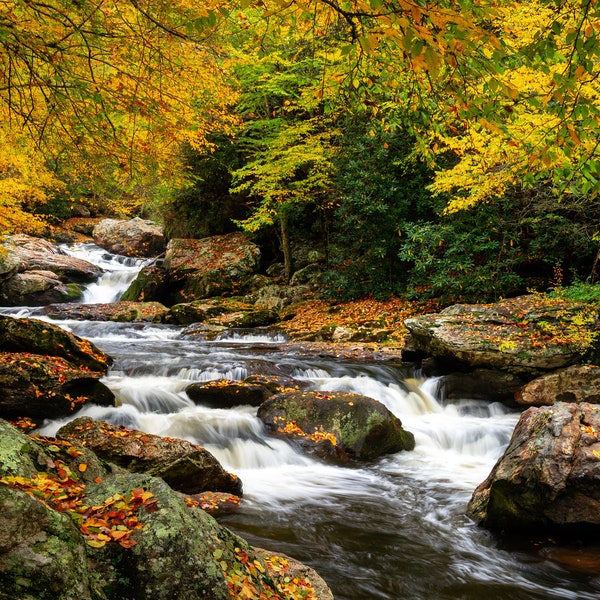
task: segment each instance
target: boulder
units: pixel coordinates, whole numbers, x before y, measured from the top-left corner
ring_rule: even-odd
[[[83,296],[83,289],[76,283],[63,284],[53,272],[32,270],[16,274],[2,285],[0,289],[0,301],[6,306],[41,306],[53,303],[70,302],[79,299]]]
[[[242,484],[239,478],[225,471],[217,460],[207,450],[185,440],[166,438],[123,427],[118,427],[102,421],[96,421],[88,417],[80,417],[67,424],[57,432],[56,437],[90,449],[101,458],[133,472],[145,473],[161,478],[175,490],[189,494],[196,494],[207,490],[231,493],[239,496],[242,492]]]
[[[73,282],[78,283],[89,283],[94,281],[101,275],[101,269],[97,266],[82,259],[63,254],[55,245],[46,240],[21,234],[7,236],[3,245],[10,255],[17,258],[21,263],[20,271],[38,270],[43,271],[49,271],[55,274],[60,281],[67,283]]]
[[[273,284],[261,287],[256,294],[256,305],[273,310],[280,311],[289,306],[310,298],[314,297],[315,293],[311,286],[305,285],[288,286],[284,285]]]
[[[322,392],[300,391],[282,393],[268,399],[259,407],[258,416],[273,435],[282,436],[299,444],[302,448],[323,458],[368,460],[376,458],[384,454],[413,449],[415,443],[413,435],[402,428],[401,421],[388,410],[383,404],[374,399],[357,394],[338,392]]]
[[[170,296],[171,292],[167,278],[167,273],[160,267],[156,265],[149,265],[142,268],[127,289],[121,296],[120,301],[126,301],[141,302],[147,300],[157,301],[163,303],[170,303]]]
[[[10,419],[25,417],[40,421],[46,418],[57,418],[74,413],[87,403],[92,403],[104,406],[114,406],[114,395],[100,380],[102,373],[90,371],[75,365],[60,357],[25,353],[0,353],[0,417]]]
[[[6,306],[34,306],[52,303],[73,301],[82,297],[82,289],[79,284],[92,282],[100,276],[101,270],[96,266],[84,260],[62,254],[56,246],[46,240],[20,234],[7,237],[0,248],[2,256],[0,260],[0,302]]]
[[[146,322],[161,323],[167,321],[169,314],[169,309],[157,302],[112,302],[114,303],[80,304],[65,304],[51,305],[44,308],[44,314],[54,319],[127,322]]]
[[[552,405],[558,402],[585,402],[600,404],[600,367],[593,365],[575,365],[535,379],[521,388],[515,395],[517,403],[527,406],[545,406]]]
[[[169,242],[163,265],[171,285],[176,288],[175,299],[179,302],[186,302],[211,296],[232,295],[241,287],[243,280],[254,272],[258,265],[260,256],[259,248],[240,232],[200,239],[173,239]]]
[[[170,600],[175,597],[190,600],[228,600],[232,597],[287,597],[285,590],[291,579],[278,580],[282,570],[287,570],[286,558],[271,554],[266,558],[203,511],[189,506],[181,496],[159,479],[146,474],[126,473],[99,459],[86,448],[62,440],[26,436],[0,420],[0,560],[1,596],[15,600],[49,599],[58,600],[107,600],[111,598],[143,598],[147,600]],[[304,597],[329,600],[332,593],[315,573],[316,585],[294,579],[294,589]]]
[[[112,363],[112,358],[86,340],[68,332],[58,326],[35,319],[16,318],[0,314],[0,352],[30,353],[43,355],[60,357],[83,369],[104,374]]]
[[[406,349],[433,356],[455,366],[498,369],[528,376],[536,376],[545,371],[549,371],[575,364],[592,348],[593,336],[599,317],[598,310],[586,304],[571,302],[539,294],[506,300],[495,304],[475,305],[455,305],[447,308],[439,313],[420,316],[404,321],[409,333]]]
[[[96,244],[116,254],[135,257],[152,257],[160,255],[165,250],[166,242],[162,229],[151,221],[136,218],[128,220],[104,219],[96,224],[93,230],[93,237]]]
[[[114,405],[114,394],[99,380],[107,371],[112,359],[89,342],[51,324],[32,319],[19,319],[0,315],[0,416],[5,418],[28,417],[33,419],[54,418],[73,413],[86,403],[91,402],[101,405]]]
[[[479,524],[491,529],[517,534],[526,530],[552,531],[566,533],[586,532],[597,536],[600,524],[600,407],[587,403],[558,403],[551,407],[530,408],[522,414],[507,448],[486,480],[477,487],[467,508],[467,515]]]

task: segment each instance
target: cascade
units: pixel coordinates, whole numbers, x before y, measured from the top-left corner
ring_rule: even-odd
[[[489,534],[468,521],[463,513],[475,486],[485,479],[507,444],[519,415],[501,404],[465,398],[455,402],[441,397],[439,380],[421,378],[410,365],[377,364],[309,357],[286,352],[281,338],[254,332],[234,333],[211,343],[185,337],[179,327],[155,324],[100,323],[65,321],[58,324],[91,341],[116,359],[104,381],[119,401],[116,407],[87,406],[68,419],[46,421],[39,433],[51,435],[72,417],[85,415],[161,435],[186,439],[209,449],[227,469],[237,474],[244,483],[244,500],[240,512],[224,517],[224,523],[254,544],[288,554],[316,568],[330,585],[337,600],[398,600],[402,598],[444,600],[486,600],[562,598],[589,600],[600,598],[600,579],[573,575],[540,557],[505,549]],[[351,467],[330,466],[302,454],[284,441],[268,437],[253,408],[214,409],[191,402],[184,390],[191,383],[224,378],[240,380],[256,372],[300,378],[316,390],[344,391],[368,395],[384,403],[416,437],[416,449]],[[113,266],[120,260],[82,246],[71,251],[85,253]],[[92,298],[107,297],[115,292],[95,289]],[[131,275],[142,263],[122,266]]]

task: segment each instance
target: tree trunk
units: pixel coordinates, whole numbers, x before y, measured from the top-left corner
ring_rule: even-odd
[[[281,239],[281,247],[284,259],[284,275],[286,283],[289,283],[293,272],[291,249],[288,228],[288,218],[286,213],[279,214]]]

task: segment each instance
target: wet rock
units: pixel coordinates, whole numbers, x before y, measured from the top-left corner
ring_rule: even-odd
[[[46,271],[31,270],[22,273],[18,273],[2,285],[0,292],[0,301],[7,306],[37,306],[55,303],[75,301],[83,296],[83,289],[76,283],[64,284],[52,272]]]
[[[64,255],[49,241],[20,234],[7,237],[0,248],[6,253],[0,261],[0,300],[4,306],[45,305],[50,303],[74,301],[82,296],[82,289],[79,284],[95,281],[102,272],[98,267],[80,259]]]
[[[277,314],[273,311],[230,298],[213,298],[175,305],[171,307],[171,318],[174,323],[185,325],[196,323],[202,323],[229,328],[249,328],[262,327],[275,323],[278,319]]]
[[[481,526],[510,533],[520,533],[525,530],[553,531],[567,533],[583,533],[597,535],[600,524],[600,407],[587,403],[570,403],[558,402],[553,407],[530,408],[522,414],[507,448],[486,480],[477,487],[467,508],[467,514]]]
[[[537,406],[552,405],[558,402],[585,402],[600,404],[600,367],[593,365],[577,365],[537,378],[521,388],[515,396],[517,403],[528,406]]]
[[[324,580],[318,574],[315,570],[287,555],[279,553],[275,553],[261,548],[255,548],[255,551],[266,561],[268,566],[275,565],[277,569],[269,568],[269,576],[277,583],[284,586],[287,580],[309,580],[316,600],[334,600],[334,596]]]
[[[444,376],[442,381],[444,395],[450,399],[470,398],[512,403],[514,399],[514,394],[524,385],[524,379],[514,374],[497,370],[485,369],[476,369],[470,372],[460,373],[451,373]]]
[[[369,460],[385,454],[414,449],[414,436],[402,428],[401,421],[396,417],[381,403],[371,398],[357,394],[338,392],[313,392],[308,391],[282,393],[266,400],[258,409],[258,416],[272,434],[285,437],[299,444],[304,449],[321,457],[336,459],[347,457],[360,460]]]
[[[92,403],[103,406],[114,406],[114,395],[100,380],[103,374],[76,366],[60,357],[23,353],[0,353],[0,417],[11,419],[23,417],[39,420],[46,418],[57,418],[74,413],[87,403]]]
[[[62,319],[100,321],[129,322],[147,322],[158,323],[165,322],[170,314],[168,308],[157,302],[112,302],[114,303],[82,304],[61,304],[44,307],[44,314],[54,319]]]
[[[73,413],[86,403],[91,402],[101,405],[114,405],[114,394],[99,380],[107,371],[112,359],[89,342],[54,325],[33,319],[19,319],[0,315],[0,416],[5,418],[28,417],[35,419],[53,418]]]
[[[213,455],[203,448],[185,440],[166,438],[123,427],[118,427],[102,421],[95,421],[88,417],[80,417],[66,425],[57,432],[56,437],[88,448],[103,459],[133,472],[146,473],[163,479],[175,490],[189,494],[195,494],[205,491],[220,491],[234,494],[239,496],[242,492],[242,484],[239,478],[225,471]]]
[[[593,345],[593,333],[598,322],[598,310],[586,304],[570,302],[541,295],[509,299],[495,304],[477,305],[454,305],[438,313],[420,316],[404,321],[410,333],[406,349],[431,355],[453,365],[497,369],[530,376],[568,366],[579,361]]]
[[[259,384],[232,381],[224,379],[218,379],[205,383],[194,383],[187,387],[185,391],[192,400],[200,404],[216,408],[229,408],[242,405],[255,406],[257,407],[269,397],[273,394],[265,387]]]
[[[154,257],[165,251],[166,241],[161,228],[151,221],[135,218],[127,220],[104,219],[97,223],[93,230],[93,237],[96,244],[114,253],[126,256],[139,257]]]

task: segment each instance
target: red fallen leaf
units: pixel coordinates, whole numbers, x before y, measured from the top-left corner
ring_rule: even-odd
[[[130,548],[137,544],[138,543],[134,540],[130,539],[121,539],[123,540],[119,540],[119,544],[123,547],[126,548]]]

